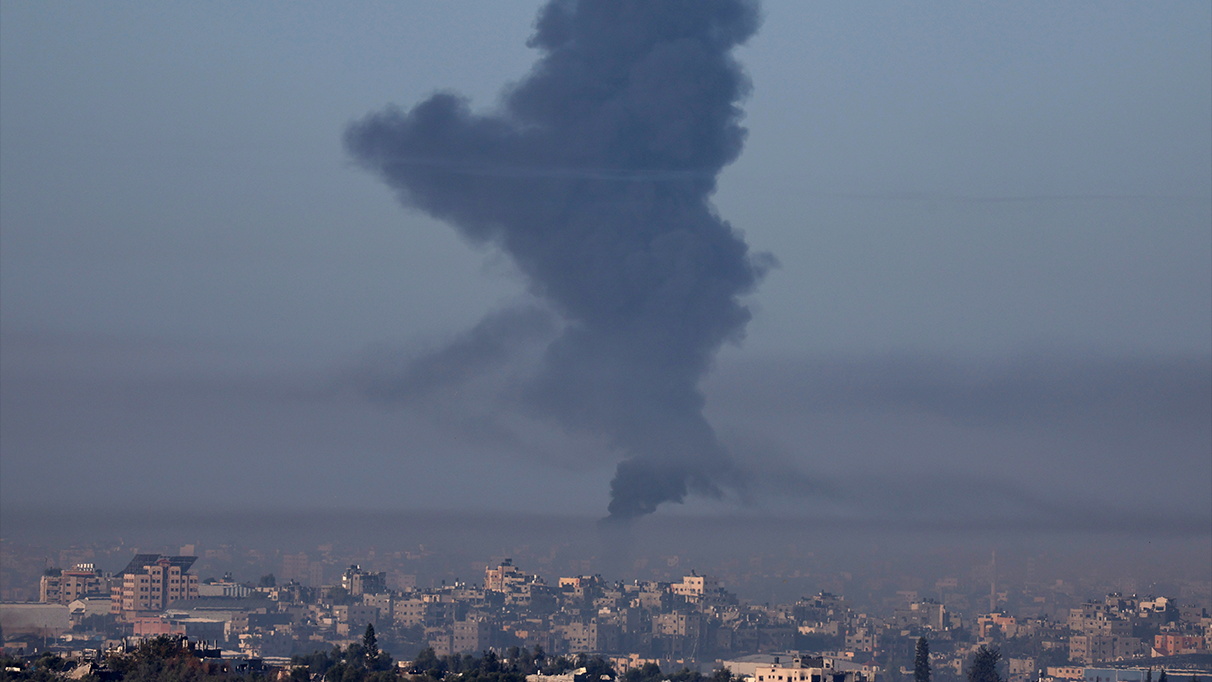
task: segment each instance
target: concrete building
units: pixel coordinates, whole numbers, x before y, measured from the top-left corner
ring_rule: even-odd
[[[1173,634],[1155,634],[1153,648],[1157,656],[1172,656],[1186,654],[1203,653],[1208,650],[1207,642],[1204,637]]]
[[[395,600],[392,594],[388,593],[380,594],[363,594],[363,605],[374,607],[378,612],[377,622],[385,622],[394,620],[393,608]]]
[[[0,626],[6,637],[21,634],[25,634],[41,637],[50,636],[55,638],[70,628],[70,617],[68,605],[41,603],[0,603]]]
[[[835,665],[835,661],[828,658],[802,658],[797,656],[788,661],[756,666],[753,682],[874,682],[878,669],[872,666],[848,665],[845,670]]]
[[[706,576],[700,576],[692,571],[691,575],[684,576],[681,582],[670,584],[670,590],[673,594],[684,597],[694,604],[703,599],[705,595],[720,589],[720,581]]]
[[[490,644],[491,629],[489,623],[479,618],[454,622],[452,630],[452,653],[459,654],[478,654],[486,650]]]
[[[526,582],[526,575],[519,569],[512,565],[512,560],[507,558],[503,560],[497,568],[485,567],[485,590],[501,592],[510,591],[512,587],[519,586]]]
[[[844,644],[845,649],[849,651],[862,652],[870,652],[874,651],[877,645],[877,636],[871,629],[864,627],[858,627],[845,635]]]
[[[164,635],[182,635],[197,641],[219,641],[225,638],[226,623],[222,620],[201,618],[185,616],[160,616],[162,617],[135,618],[132,623],[132,633],[134,637],[149,638]]]
[[[619,650],[621,638],[621,628],[617,625],[593,619],[587,622],[575,622],[559,627],[559,634],[564,638],[569,653],[594,652],[615,652]]]
[[[1070,638],[1070,659],[1084,664],[1088,666],[1097,662],[1118,660],[1128,658],[1133,658],[1143,655],[1146,651],[1142,641],[1138,638],[1100,635],[1075,635]]]
[[[938,631],[947,630],[951,624],[945,605],[931,601],[917,601],[909,604],[907,608],[894,610],[894,622],[896,626],[902,628],[915,626]]]
[[[108,596],[90,597],[84,597],[74,600],[67,605],[72,622],[77,623],[88,617],[110,614],[112,609],[112,599]]]
[[[109,578],[90,563],[79,563],[69,570],[50,569],[40,580],[39,601],[45,603],[68,604],[83,597],[107,595],[110,591]]]
[[[1036,664],[1036,659],[1031,657],[1019,658],[1012,657],[1006,659],[1007,663],[1007,678],[1008,682],[1032,682],[1040,677],[1038,668]]]
[[[296,555],[285,555],[282,559],[282,566],[280,572],[280,581],[285,583],[294,581],[302,585],[315,587],[320,583],[312,583],[311,561],[305,553],[300,553]]]
[[[1012,638],[1018,635],[1018,625],[1017,621],[1014,617],[999,613],[994,613],[980,616],[977,620],[979,637],[983,639],[992,637],[995,630],[1003,637],[1008,638]]]
[[[344,636],[355,636],[364,632],[368,624],[376,624],[380,612],[376,607],[363,604],[356,605],[338,605],[331,608],[337,623],[337,633]]]
[[[115,578],[121,578],[113,585],[111,612],[129,620],[152,613],[163,611],[171,603],[181,600],[197,599],[199,583],[197,576],[187,573],[197,558],[190,556],[162,556],[158,554],[138,554],[131,561]]]
[[[1085,682],[1144,682],[1149,677],[1147,669],[1133,668],[1120,669],[1102,668],[1085,668],[1083,678]]]
[[[342,574],[341,585],[351,595],[357,596],[365,594],[378,594],[386,591],[386,572],[367,572],[362,570],[359,565],[353,564]]]
[[[244,598],[249,596],[254,590],[248,586],[240,584],[233,581],[221,581],[210,583],[203,583],[198,585],[198,597],[213,597]]]

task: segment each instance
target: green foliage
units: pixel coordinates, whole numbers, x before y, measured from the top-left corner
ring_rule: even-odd
[[[271,588],[276,586],[276,577],[271,573],[266,575],[261,576],[259,583],[259,587]]]
[[[672,674],[662,673],[660,667],[654,663],[647,663],[640,667],[630,669],[620,677],[620,682],[661,682],[665,680],[672,682],[731,682],[735,679],[727,669],[721,668],[717,670],[709,677],[698,672],[684,668]]]
[[[379,670],[380,660],[383,655],[378,646],[376,633],[373,624],[368,624],[363,637],[362,650],[363,656],[369,669],[374,670]]]
[[[115,636],[119,631],[116,618],[113,614],[95,614],[86,616],[70,629],[76,633],[84,633],[93,632],[104,633],[111,636]]]
[[[142,641],[133,652],[111,654],[105,661],[123,682],[194,682],[199,680],[216,679],[226,676],[205,667],[182,637],[160,636]]]
[[[414,660],[408,672],[413,675],[416,682],[432,682],[438,680],[445,682],[524,682],[525,676],[537,672],[550,675],[562,674],[583,666],[595,682],[605,675],[612,679],[616,677],[613,666],[607,661],[598,656],[588,657],[581,653],[574,660],[561,656],[554,659],[548,656],[537,646],[532,654],[526,647],[514,647],[507,649],[503,657],[490,650],[479,656],[470,655],[437,657],[431,648],[423,649]]]
[[[576,667],[573,662],[563,655],[555,658],[546,657],[541,668],[542,675],[556,675],[563,674],[570,671]]]
[[[931,682],[931,673],[929,643],[925,637],[920,637],[917,641],[915,649],[914,668],[914,682]]]
[[[322,676],[326,680],[333,680],[343,682],[382,682],[399,679],[395,669],[395,665],[390,655],[378,649],[376,634],[372,625],[368,625],[361,644],[355,643],[351,644],[343,650],[339,647],[335,647],[329,652],[318,651],[308,655],[297,655],[292,658],[292,665],[297,666],[291,671],[292,679],[304,680],[309,678],[304,675]]]
[[[1164,668],[1162,668],[1157,679],[1157,682],[1168,682],[1167,674]]]
[[[1056,667],[1065,666],[1070,664],[1069,653],[1067,648],[1058,647],[1050,649],[1040,649],[1034,654],[1039,668]],[[1145,682],[1152,682],[1151,676]]]
[[[27,661],[17,657],[6,656],[0,657],[0,680],[6,682],[10,680],[26,682],[48,682],[62,680],[65,673],[73,669],[74,664],[51,652],[46,652],[32,662]]]
[[[968,682],[1003,682],[998,669],[998,665],[1002,658],[999,650],[995,648],[991,649],[983,645],[977,650],[967,677]],[[1159,682],[1165,681],[1159,679]]]

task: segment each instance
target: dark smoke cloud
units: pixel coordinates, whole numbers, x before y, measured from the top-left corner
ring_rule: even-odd
[[[506,92],[495,115],[473,114],[466,100],[452,94],[436,94],[407,112],[391,107],[351,125],[344,136],[348,153],[397,191],[402,202],[448,222],[473,241],[493,244],[508,254],[527,277],[533,293],[545,300],[566,323],[525,392],[527,402],[561,422],[602,436],[625,455],[612,482],[611,517],[628,518],[653,512],[661,502],[680,502],[690,492],[717,495],[741,485],[743,479],[702,414],[704,399],[698,385],[723,342],[740,340],[751,313],[737,298],[753,290],[772,260],[750,254],[744,241],[709,203],[719,170],[739,156],[745,135],[739,105],[750,84],[730,52],[754,33],[760,21],[756,4],[739,0],[583,0],[578,2],[553,0],[540,11],[530,45],[544,53],[527,77]]]
[[[437,392],[451,386],[460,386],[480,374],[492,371],[513,361],[528,345],[549,340],[556,335],[557,323],[549,311],[533,306],[526,306],[497,311],[485,317],[470,330],[437,349],[401,360],[399,355],[368,364],[359,373],[357,385],[372,398],[386,402],[406,403],[429,399]]]

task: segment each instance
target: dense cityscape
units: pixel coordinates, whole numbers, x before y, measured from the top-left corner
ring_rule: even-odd
[[[54,557],[35,557],[31,548],[4,541],[3,649],[14,675],[57,656],[61,669],[111,675],[106,660],[170,640],[222,663],[222,674],[287,675],[323,659],[325,670],[349,651],[366,652],[367,636],[392,666],[381,673],[453,675],[481,655],[510,662],[522,673],[574,674],[594,661],[610,674],[710,674],[720,670],[758,682],[829,673],[836,682],[901,682],[914,678],[914,659],[924,645],[934,680],[969,680],[982,652],[996,654],[999,679],[1009,682],[1057,680],[1144,682],[1165,669],[1170,680],[1212,673],[1210,589],[1208,581],[1183,580],[1156,586],[1168,592],[1151,594],[1110,591],[1118,585],[1030,576],[1009,578],[992,553],[988,565],[930,581],[862,579],[846,572],[816,577],[831,588],[783,602],[754,602],[729,588],[734,583],[774,582],[807,572],[752,559],[742,575],[718,565],[714,574],[682,564],[677,555],[634,559],[634,580],[609,580],[596,573],[593,559],[568,559],[554,546],[544,555],[519,547],[531,564],[499,556],[465,580],[451,575],[451,557],[421,546],[403,552],[349,551],[326,544],[305,552],[271,552],[232,545],[180,547],[177,554],[135,552],[124,546],[65,547]],[[125,566],[111,564],[126,551]]]
[[[1212,2],[958,3],[743,0],[524,0],[520,2],[0,2],[0,682],[1212,682]]]

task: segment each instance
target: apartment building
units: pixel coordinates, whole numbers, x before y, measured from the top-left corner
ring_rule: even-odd
[[[174,601],[197,598],[199,594],[199,582],[197,576],[187,573],[197,558],[192,556],[164,556],[157,554],[137,554],[118,575],[112,590],[111,613],[129,619],[163,610]]]
[[[41,577],[39,591],[39,602],[46,603],[67,604],[87,596],[102,596],[110,591],[109,579],[91,563],[79,563],[69,570],[52,569]]]

